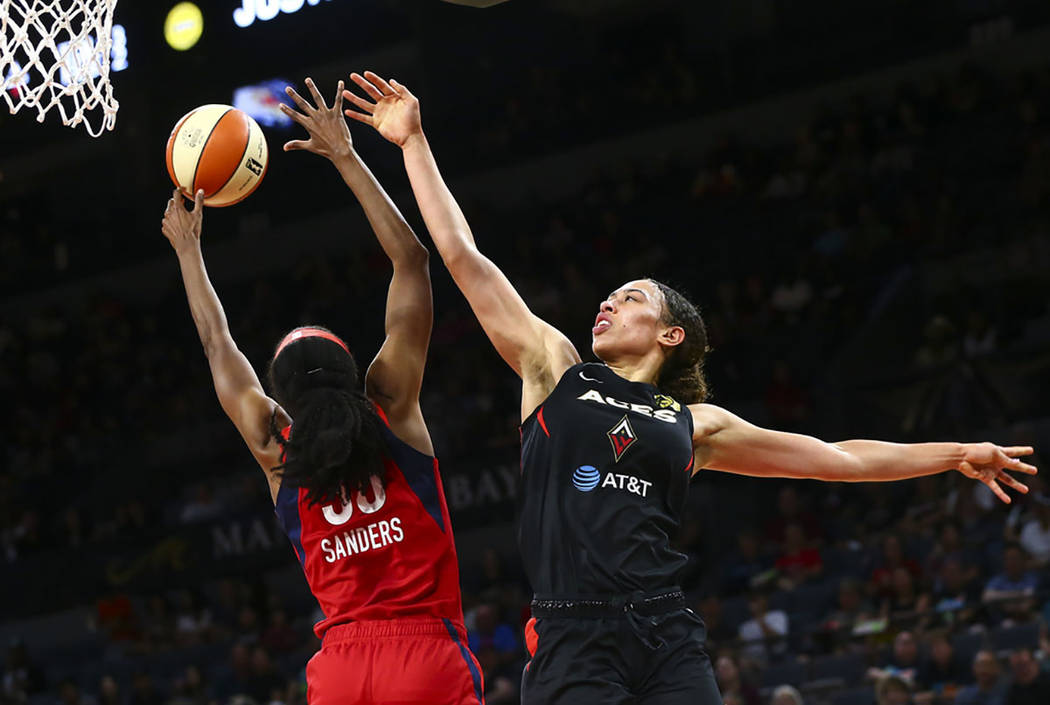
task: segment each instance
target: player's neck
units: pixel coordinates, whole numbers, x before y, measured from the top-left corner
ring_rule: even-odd
[[[660,361],[647,356],[633,359],[620,359],[613,361],[606,361],[605,364],[619,376],[630,381],[646,383],[655,385],[659,375]]]

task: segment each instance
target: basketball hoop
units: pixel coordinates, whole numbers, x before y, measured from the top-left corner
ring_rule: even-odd
[[[65,126],[74,127],[83,124],[92,138],[114,128],[118,108],[109,79],[114,10],[117,0],[0,0],[0,91],[13,114],[22,109],[35,109],[38,122],[43,122],[48,111],[56,111]]]

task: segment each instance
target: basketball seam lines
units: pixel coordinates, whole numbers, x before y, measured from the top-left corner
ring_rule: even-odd
[[[195,198],[197,189],[196,179],[202,157],[212,134],[213,134],[218,125],[227,114],[231,111],[228,108],[213,125],[207,137],[204,139],[202,147],[194,168],[194,173],[191,182],[192,193],[190,195],[191,198]],[[206,198],[214,194],[205,194]]]
[[[211,195],[213,196],[219,194],[238,172],[249,147],[250,147],[252,135],[251,125],[249,122],[248,129],[248,134],[242,154],[227,180]],[[220,120],[221,121],[230,111],[226,111]],[[217,121],[216,126],[219,125]]]

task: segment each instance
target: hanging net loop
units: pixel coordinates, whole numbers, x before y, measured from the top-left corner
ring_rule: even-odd
[[[114,127],[119,104],[114,98],[109,76],[114,45],[113,13],[117,0],[0,0],[0,91],[12,114],[24,109],[35,110],[38,122],[43,122],[47,114],[57,115],[65,126],[77,127],[82,124],[93,138]],[[124,36],[117,38],[124,47]]]

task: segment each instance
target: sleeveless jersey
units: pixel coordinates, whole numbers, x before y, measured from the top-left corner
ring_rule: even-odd
[[[568,369],[547,398],[522,424],[522,490],[520,494],[519,546],[526,572],[537,595],[622,595],[637,591],[650,592],[674,585],[687,557],[671,548],[670,541],[677,534],[693,462],[692,417],[687,407],[662,394],[653,385],[626,380],[601,363],[580,363]]]
[[[371,490],[365,493],[353,492],[341,502],[307,505],[305,489],[281,486],[274,509],[303,568],[309,586],[325,617],[313,628],[320,639],[332,625],[363,620],[386,620],[404,617],[436,617],[463,623],[457,559],[449,516],[436,459],[419,452],[394,435],[381,408],[374,407],[382,420],[385,449],[386,486],[373,477]]]

